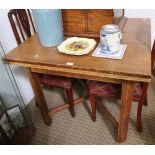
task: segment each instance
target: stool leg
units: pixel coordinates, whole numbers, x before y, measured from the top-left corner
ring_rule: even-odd
[[[139,102],[138,104],[137,113],[137,129],[140,133],[142,130],[142,114],[143,102]]]
[[[35,104],[37,108],[38,106],[38,104],[36,98],[35,99]]]
[[[64,89],[66,90],[67,100],[68,98],[69,107],[72,117],[76,117],[75,116],[74,104],[73,95],[72,88],[68,88],[70,89]]]
[[[90,94],[90,100],[92,112],[91,115],[93,121],[95,122],[96,120],[96,109],[95,96],[92,94]]]
[[[148,106],[147,94],[146,93],[144,104],[144,106]]]

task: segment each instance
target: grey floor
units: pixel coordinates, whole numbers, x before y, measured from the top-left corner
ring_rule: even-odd
[[[52,144],[50,145],[57,144],[71,144],[75,145],[86,144],[117,144],[116,139],[117,131],[112,124],[107,118],[104,113],[99,110],[97,112],[97,119],[94,123],[90,118],[90,105],[89,101],[85,101],[85,103],[81,104],[75,106],[76,112],[76,117],[72,118],[68,110],[68,109],[62,111],[53,115],[52,120],[52,125],[49,127],[45,125],[42,119],[39,109],[35,105],[34,101],[32,101],[27,108],[36,129],[36,133],[32,140],[31,144]],[[152,77],[152,80],[149,86],[148,93],[148,107],[143,107],[143,132],[137,132],[136,127],[136,117],[137,103],[133,102],[132,106],[131,115],[129,126],[127,139],[123,144],[155,144],[155,77]],[[44,92],[49,108],[51,108],[57,105],[66,101],[65,96],[63,91],[55,88],[50,89],[44,89]],[[99,104],[105,104],[116,118],[118,119],[119,115],[120,101],[106,100],[102,98],[99,98],[98,101]],[[74,87],[74,98],[78,98],[78,96],[85,92],[83,92],[79,84],[75,82]],[[81,94],[78,94],[79,91]]]

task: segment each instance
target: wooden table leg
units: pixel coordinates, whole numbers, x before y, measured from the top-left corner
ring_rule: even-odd
[[[37,73],[31,72],[31,69],[29,68],[27,68],[28,73],[31,83],[35,96],[36,97],[37,103],[41,112],[43,119],[46,125],[50,126],[52,122],[51,118],[48,112],[49,112],[45,99],[43,94],[42,89],[40,85],[39,78]]]
[[[134,82],[130,81],[123,81],[122,84],[121,102],[120,116],[118,130],[118,135],[117,140],[118,142],[122,142],[126,139],[127,135],[129,121],[131,108],[133,94],[134,86]]]

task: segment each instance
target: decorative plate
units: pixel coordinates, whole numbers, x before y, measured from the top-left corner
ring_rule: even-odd
[[[72,37],[67,39],[57,47],[59,52],[67,54],[76,55],[82,55],[87,54],[94,49],[95,45],[96,45],[96,41],[93,39],[82,38],[76,37]]]

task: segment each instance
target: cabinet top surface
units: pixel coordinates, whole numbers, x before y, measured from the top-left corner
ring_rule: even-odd
[[[21,44],[6,55],[6,60],[11,63],[18,63],[19,65],[28,66],[26,65],[33,67],[33,65],[37,66],[44,66],[44,69],[52,67],[63,68],[74,70],[83,71],[87,71],[99,73],[107,73],[113,75],[113,76],[118,75],[126,77],[138,77],[143,78],[150,79],[151,75],[151,25],[149,19],[127,19],[127,20],[123,29],[123,43],[128,45],[124,56],[122,60],[116,60],[112,59],[102,58],[93,57],[91,51],[88,55],[77,56],[62,54],[58,52],[56,47],[46,48],[40,45],[37,35],[32,36],[28,40]],[[67,66],[65,63],[70,62],[74,63],[73,66]]]

